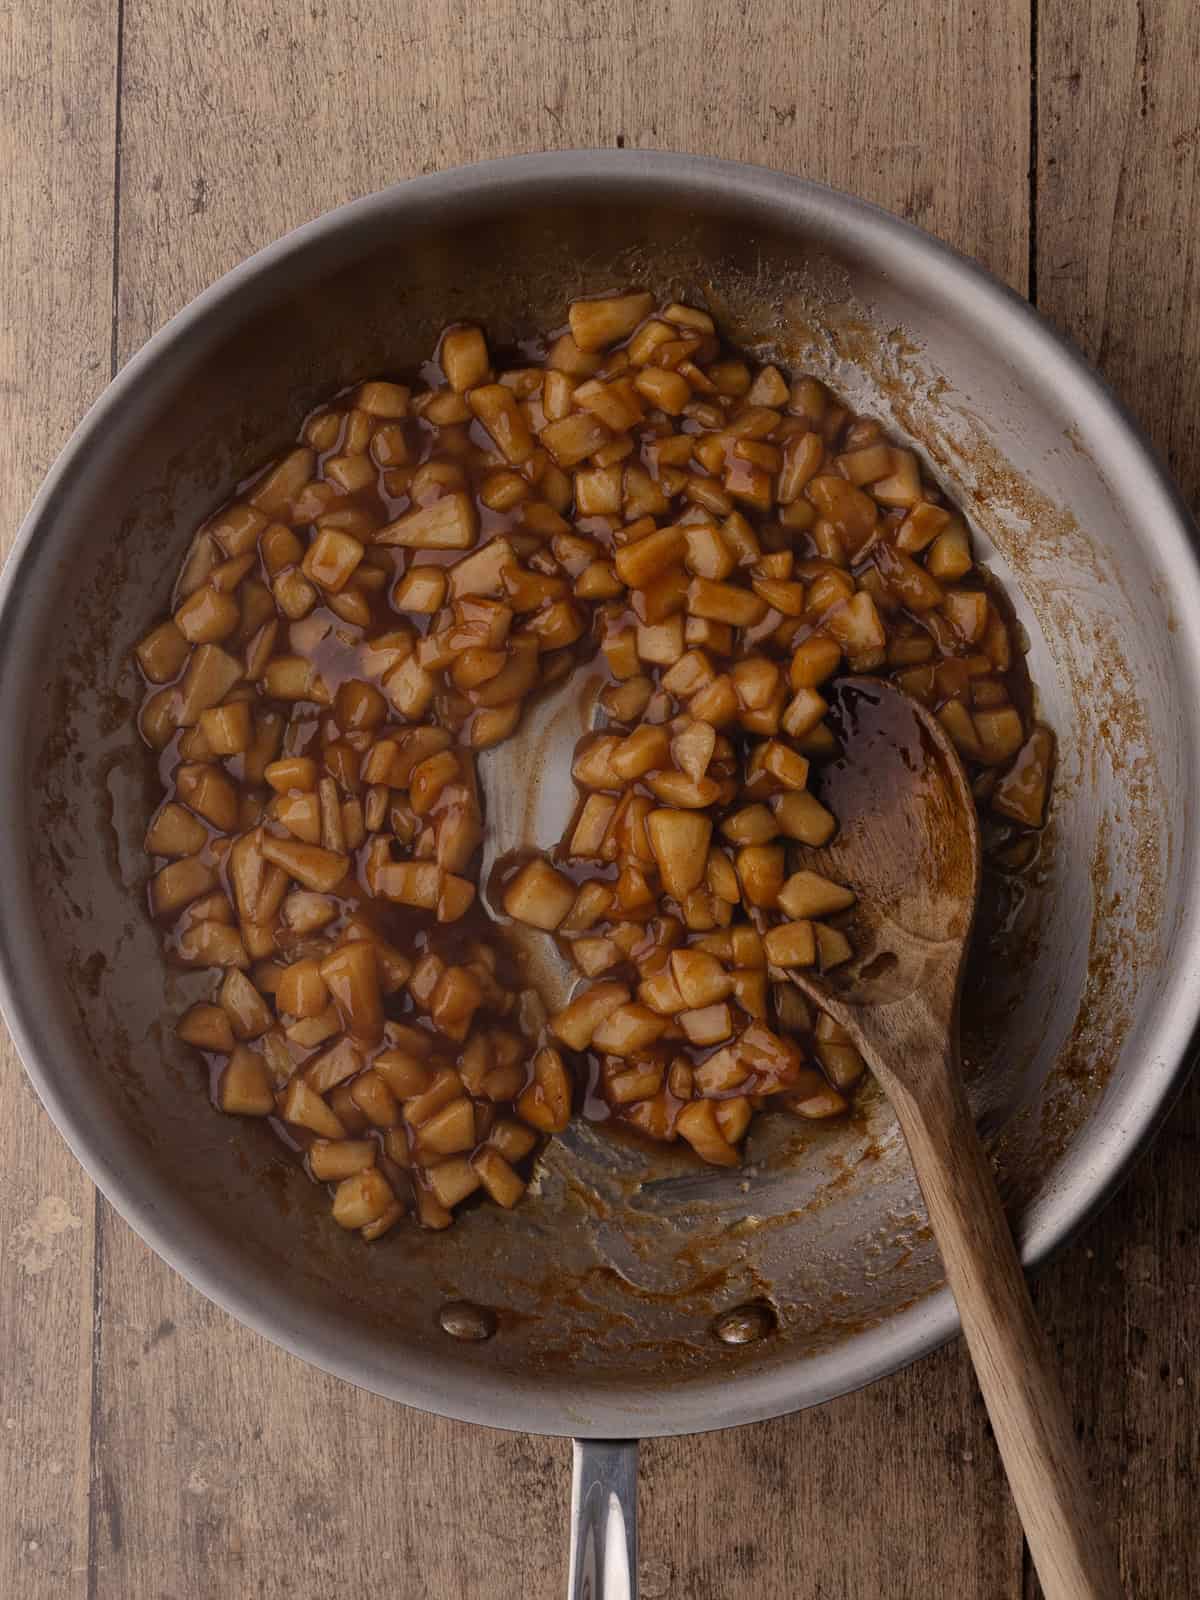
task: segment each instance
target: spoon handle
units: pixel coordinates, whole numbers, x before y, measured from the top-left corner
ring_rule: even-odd
[[[955,1059],[944,1072],[923,1074],[919,1085],[893,1087],[891,1097],[907,1141],[1002,1458],[1046,1600],[1118,1600],[1125,1594],[1045,1335],[1036,1318],[1026,1280],[987,1157],[977,1134]]]

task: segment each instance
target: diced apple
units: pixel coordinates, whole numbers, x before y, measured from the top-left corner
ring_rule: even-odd
[[[593,454],[613,439],[612,432],[599,418],[584,412],[574,412],[560,420],[549,422],[540,431],[539,442],[550,454],[559,467],[569,470]]]
[[[677,1131],[705,1161],[715,1165],[734,1166],[739,1164],[738,1152],[725,1138],[716,1117],[714,1104],[710,1099],[692,1100],[680,1110],[676,1124]]]
[[[179,685],[179,695],[174,707],[178,727],[190,727],[197,723],[201,712],[223,701],[242,676],[241,664],[218,644],[205,643],[194,649]]]
[[[628,336],[653,309],[654,297],[648,292],[632,292],[626,295],[574,301],[569,307],[569,316],[571,335],[577,350],[586,353],[599,350]]]
[[[1045,816],[1045,809],[1054,755],[1054,736],[1047,727],[1036,726],[1010,769],[1001,776],[991,797],[990,806],[1002,815],[1029,827],[1042,827]]]
[[[176,626],[189,644],[219,643],[235,631],[240,623],[240,606],[231,595],[220,592],[209,583],[196,590],[176,610],[174,618]]]
[[[576,892],[573,883],[543,859],[535,859],[524,866],[507,886],[503,898],[505,913],[514,920],[537,927],[549,932],[558,928],[574,904]]]
[[[212,920],[202,920],[194,923],[180,934],[175,951],[182,962],[191,966],[245,967],[249,966],[249,958],[242,936],[237,929],[225,923]]]
[[[329,1002],[329,993],[321,973],[319,963],[314,958],[307,958],[290,964],[281,974],[275,998],[280,1011],[296,1018],[320,1016]]]
[[[188,807],[220,830],[231,832],[237,828],[239,816],[238,795],[231,781],[219,767],[206,763],[187,763],[176,769],[175,780],[177,793]]]
[[[699,1047],[711,1046],[729,1038],[733,1031],[733,1015],[728,1003],[720,1002],[696,1009],[683,1011],[677,1019],[691,1045]]]
[[[243,1045],[238,1045],[234,1049],[218,1081],[217,1098],[220,1108],[227,1113],[254,1116],[268,1116],[274,1114],[276,1107],[271,1077],[263,1058]]]
[[[461,1097],[450,1102],[421,1125],[419,1139],[420,1149],[440,1155],[453,1155],[472,1149],[476,1143],[474,1113],[470,1098]]]
[[[577,858],[599,858],[605,837],[617,806],[617,801],[610,796],[593,792],[587,797],[580,812],[568,846],[568,855]]]
[[[214,867],[197,854],[183,857],[160,869],[150,881],[150,901],[155,915],[164,916],[176,913],[189,903],[217,887],[218,876]]]
[[[441,567],[419,566],[410,569],[396,585],[393,594],[393,604],[397,610],[427,615],[432,615],[440,609],[445,599],[447,584],[446,569]]]
[[[505,1209],[511,1209],[525,1192],[525,1182],[496,1149],[485,1146],[471,1158],[471,1163],[490,1198]]]
[[[761,769],[789,790],[797,791],[804,790],[808,780],[809,762],[778,739],[772,739],[756,751]]]
[[[836,818],[808,791],[791,791],[774,797],[771,804],[778,832],[809,846],[819,847],[827,843],[837,830]]]
[[[449,1210],[477,1191],[481,1184],[480,1174],[466,1157],[455,1157],[441,1162],[428,1170],[427,1180],[433,1193],[440,1205]]]
[[[716,957],[702,950],[690,948],[673,951],[670,958],[670,969],[685,1009],[698,1009],[710,1006],[726,999],[732,991],[733,983],[731,975]]]
[[[792,699],[785,708],[781,720],[781,727],[792,739],[802,739],[820,723],[829,710],[828,702],[812,687],[802,687],[795,692]]]
[[[629,991],[623,984],[603,983],[592,986],[551,1018],[550,1025],[557,1037],[572,1050],[583,1051],[589,1047],[595,1030],[609,1013],[630,1000]]]
[[[448,329],[443,335],[439,350],[439,361],[447,380],[456,392],[464,393],[486,380],[491,366],[485,336],[477,326],[464,325]]]
[[[516,1103],[517,1114],[527,1123],[545,1133],[561,1132],[569,1122],[572,1095],[570,1078],[560,1052],[552,1047],[544,1047],[535,1054],[532,1064],[533,1081],[521,1094]],[[561,1013],[550,1025],[571,1048],[584,1049],[586,1044],[573,1044],[571,1040],[589,1031],[590,1014],[586,1009],[574,1013],[567,1023],[568,1038],[558,1025],[567,1013]],[[602,1002],[608,1006],[621,1003],[615,996],[628,997],[628,990],[616,985],[597,985],[589,993],[594,994],[599,990],[608,990],[608,998]]]
[[[624,1056],[635,1055],[659,1038],[667,1026],[666,1020],[648,1008],[635,1002],[627,1002],[608,1012],[595,1028],[591,1041],[592,1048],[603,1053]]]
[[[275,1019],[271,1008],[248,977],[241,970],[229,969],[223,980],[219,996],[219,1003],[228,1016],[236,1039],[247,1040],[257,1038],[272,1026]]]
[[[444,924],[456,921],[466,914],[476,897],[476,886],[471,880],[446,871],[442,876],[436,908],[438,922]]]
[[[343,1180],[338,1184],[333,1203],[334,1221],[347,1230],[364,1228],[377,1221],[395,1205],[395,1195],[387,1181],[377,1168],[371,1167]]]
[[[190,655],[190,643],[173,620],[168,620],[151,631],[137,646],[136,654],[143,671],[151,683],[166,683],[175,678]]]
[[[649,775],[646,780],[647,788],[668,807],[695,810],[703,809],[715,803],[721,795],[721,784],[707,775],[697,779],[682,771],[664,770]]]
[[[785,851],[779,845],[748,845],[738,851],[735,864],[746,901],[749,905],[766,909],[774,907],[785,878]]]
[[[822,972],[828,971],[850,959],[853,954],[853,948],[850,942],[842,932],[823,923],[814,923],[817,945],[818,963]]]
[[[180,1039],[202,1050],[215,1053],[231,1053],[235,1043],[232,1027],[227,1013],[221,1006],[201,1003],[192,1006],[179,1021],[176,1031]]]
[[[795,649],[789,669],[789,680],[794,691],[814,688],[827,679],[837,670],[842,658],[842,649],[837,641],[823,634],[813,634]]]
[[[812,922],[805,920],[794,920],[771,929],[764,936],[764,946],[768,960],[775,966],[786,967],[806,967],[816,963],[816,942]]]
[[[333,999],[345,1027],[356,1040],[369,1045],[379,1042],[383,1035],[383,1007],[378,963],[374,941],[359,939],[341,944],[319,965],[319,974]]]
[[[317,1093],[324,1094],[330,1089],[361,1071],[363,1064],[363,1055],[349,1038],[343,1037],[304,1068],[304,1081]]]
[[[1003,765],[1015,756],[1025,742],[1025,732],[1021,717],[1013,706],[991,709],[976,709],[973,719],[976,734],[982,750],[982,758],[988,765]]]
[[[468,396],[468,402],[476,417],[489,434],[504,458],[513,465],[519,465],[529,460],[535,449],[535,441],[513,391],[502,383],[483,385],[473,388]]]
[[[375,542],[381,545],[420,549],[449,550],[467,550],[475,541],[477,530],[477,518],[473,499],[464,491],[453,491],[428,505],[408,512],[376,533]]]
[[[214,755],[224,757],[241,754],[249,749],[252,739],[251,705],[243,701],[210,708],[200,713],[199,726]]]
[[[314,845],[295,840],[280,838],[264,833],[261,848],[264,858],[278,865],[304,887],[317,893],[330,893],[345,879],[349,864],[348,858]]]
[[[767,603],[752,591],[729,583],[694,577],[689,586],[687,597],[687,610],[691,615],[737,627],[747,627],[759,622],[767,615]]]
[[[285,1120],[298,1126],[307,1128],[321,1137],[329,1139],[342,1139],[346,1131],[339,1119],[322,1097],[300,1077],[296,1076],[289,1081],[281,1105],[281,1114]]]
[[[203,849],[208,839],[208,831],[192,813],[177,803],[167,802],[154,817],[145,839],[145,848],[148,854],[171,857],[195,855]]]
[[[631,1104],[652,1098],[661,1091],[664,1081],[664,1070],[662,1066],[654,1063],[646,1063],[632,1066],[615,1073],[607,1079],[605,1087],[606,1097],[612,1105],[619,1106]]]
[[[308,1150],[308,1164],[313,1177],[320,1181],[341,1181],[374,1166],[377,1147],[371,1139],[355,1140],[317,1138]]]
[[[645,824],[647,835],[666,892],[680,901],[703,881],[712,831],[712,818],[699,812],[663,808],[649,812]]]
[[[854,892],[813,871],[803,870],[795,873],[788,879],[779,893],[777,903],[790,919],[820,919],[844,910],[853,905],[856,899]]]

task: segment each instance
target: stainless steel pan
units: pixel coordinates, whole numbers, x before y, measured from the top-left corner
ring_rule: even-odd
[[[1193,529],[1139,433],[1094,375],[1021,301],[920,231],[844,195],[753,168],[651,153],[579,153],[509,160],[414,181],[334,212],[262,252],[200,297],[148,344],[91,410],[46,481],[7,569],[0,607],[0,709],[8,735],[0,775],[0,954],[4,1011],[41,1098],[95,1181],[155,1250],[230,1312],[307,1360],[390,1398],[465,1420],[579,1437],[577,1576],[599,1594],[634,1545],[633,1444],[599,1443],[740,1424],[817,1403],[905,1364],[953,1334],[956,1324],[895,1123],[877,1098],[850,1124],[801,1132],[765,1118],[743,1172],[716,1174],[575,1128],[550,1150],[534,1194],[512,1217],[483,1207],[437,1238],[408,1229],[372,1250],[328,1225],[327,1206],[259,1128],[236,1126],[209,1111],[202,1079],[168,1025],[195,984],[167,973],[139,905],[147,771],[131,740],[131,645],[164,603],[189,531],[235,479],[290,437],[306,408],[334,387],[419,360],[445,321],[478,316],[503,341],[559,320],[569,297],[630,281],[710,299],[731,335],[819,373],[918,443],[939,477],[966,505],[990,563],[1017,597],[1033,673],[1061,742],[1060,779],[1038,880],[990,933],[1000,957],[968,979],[972,1089],[1032,1266],[1110,1195],[1181,1083],[1200,1006],[1200,879],[1193,812],[1200,789],[1200,595]]]

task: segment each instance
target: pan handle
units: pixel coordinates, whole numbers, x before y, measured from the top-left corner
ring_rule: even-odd
[[[637,1600],[637,1481],[638,1441],[634,1440],[574,1440],[572,1499],[572,1526],[568,1600]]]

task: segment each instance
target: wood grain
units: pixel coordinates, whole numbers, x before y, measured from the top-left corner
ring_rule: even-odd
[[[1030,10],[1025,1],[893,0],[862,7],[763,0],[663,4],[425,0],[293,5],[284,0],[125,0],[120,10],[120,186],[115,354],[121,361],[208,281],[294,224],[391,180],[465,160],[566,145],[657,146],[759,161],[849,187],[931,228],[1024,290],[1030,253]],[[536,1598],[560,1594],[566,1569],[567,1446],[473,1430],[398,1410],[316,1374],[230,1322],[165,1269],[118,1220],[102,1218],[92,1437],[92,1209],[88,1187],[6,1058],[7,1119],[0,1127],[0,1334],[3,1344],[0,1469],[13,1489],[0,1520],[0,1594],[116,1600],[257,1595],[312,1600],[344,1588],[442,1600],[506,1589]],[[966,1359],[951,1348],[867,1392],[771,1425],[647,1445],[643,1451],[643,1591],[648,1599],[779,1592],[843,1597],[940,1593],[1011,1600],[1022,1593],[1022,1543]],[[1169,453],[1195,500],[1200,464],[1187,380],[1196,365],[1195,234],[1194,24],[1184,0],[1142,0],[1142,49],[1135,5],[1039,0],[1037,268],[1041,301],[1102,357]],[[65,433],[107,375],[112,295],[118,0],[0,7],[0,146],[8,157],[0,209],[0,489],[9,529]],[[1195,1293],[1197,1096],[1193,1095],[1131,1190],[1042,1284],[1079,1415],[1093,1417],[1136,1593],[1174,1595],[1197,1588],[1186,1506],[1198,1446],[1185,1300]],[[52,1265],[32,1275],[19,1264],[26,1239],[46,1240]],[[50,1195],[66,1202],[36,1234],[14,1234]],[[1144,55],[1148,74],[1145,118],[1137,74]]]
[[[499,1566],[519,1578],[514,1592],[556,1594],[565,1571],[565,1508],[569,1494],[568,1453],[560,1444],[487,1430],[472,1430],[396,1407],[316,1372],[237,1325],[184,1284],[125,1227],[109,1218],[104,1294],[95,1594],[115,1600],[168,1596],[173,1600],[218,1600],[253,1595],[264,1600],[317,1600],[343,1593],[435,1598],[492,1594]]]
[[[869,1389],[793,1417],[719,1433],[643,1444],[641,1451],[641,1567],[643,1600],[721,1600],[794,1596],[817,1600],[928,1600],[931,1595],[993,1600],[1019,1595],[1022,1541],[970,1364],[956,1345]]]
[[[1200,445],[1195,376],[1200,357],[1200,107],[1200,15],[1188,0],[1101,0],[1089,7],[1042,0],[1039,26],[1036,286],[1038,305],[1094,359],[1144,424],[1195,513],[1200,507]],[[1101,1476],[1101,1505],[1118,1535],[1129,1594],[1183,1596],[1200,1592],[1200,1546],[1195,1519],[1200,1438],[1194,1309],[1200,1301],[1200,1195],[1195,1178],[1200,1150],[1200,1083],[1194,1080],[1120,1197],[1037,1284],[1038,1309],[1060,1351],[1088,1350],[1089,1360],[1067,1362],[1068,1400],[1077,1419],[1088,1419],[1087,1449]],[[1029,1574],[1027,1596],[1040,1592]]]
[[[1099,0],[1085,7],[1066,0],[1042,0],[1039,26],[1037,209],[1037,303],[1102,369],[1147,428],[1195,512],[1200,505],[1200,414],[1196,405],[1195,375],[1200,357],[1200,102],[1200,14],[1191,0]]]
[[[0,545],[5,553],[43,475],[80,415],[108,380],[110,370],[116,31],[114,15],[107,4],[84,0],[56,15],[53,28],[40,8],[0,7],[0,255]],[[0,1053],[0,1354],[0,1480],[5,1492],[0,1518],[0,1593],[28,1600],[66,1600],[86,1594],[91,1423],[94,1197],[89,1183],[42,1111],[5,1036]]]
[[[801,12],[779,0],[683,0],[652,8],[626,0],[602,7],[587,0],[411,0],[400,17],[386,0],[364,0],[352,7],[273,0],[196,0],[183,10],[160,0],[126,0],[123,80],[120,338],[123,357],[210,280],[285,230],[349,198],[417,173],[501,155],[574,145],[668,148],[762,162],[856,190],[944,236],[1023,289],[1028,255],[1029,16],[1024,0],[978,8],[964,0],[895,0],[859,10],[823,0]],[[930,73],[934,62],[954,61],[952,72]]]

